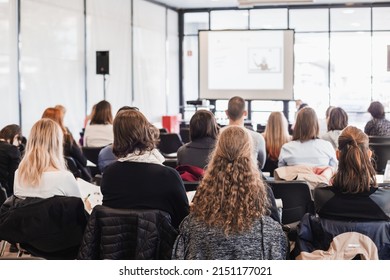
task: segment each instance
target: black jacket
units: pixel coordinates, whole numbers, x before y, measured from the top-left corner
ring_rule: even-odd
[[[16,146],[10,144],[4,141],[0,141],[0,182],[2,186],[6,189],[8,197],[13,194],[14,174],[20,162],[21,158],[21,154],[19,150]]]
[[[87,226],[82,244],[79,251],[78,259],[88,260],[105,259],[113,259],[117,260],[132,259],[146,260],[155,259],[170,259],[173,245],[178,232],[171,226],[169,214],[159,210],[144,210],[114,209],[99,205],[94,208]]]
[[[158,209],[167,212],[171,217],[173,226],[177,228],[184,217],[188,215],[189,209],[188,201],[183,183],[177,171],[169,167],[157,164],[138,162],[121,162],[117,161],[106,168],[101,183],[101,191],[103,195],[103,205],[117,209]]]
[[[84,209],[84,205],[81,199],[76,197],[55,196],[47,199],[37,198],[30,198],[22,199],[12,196],[1,206],[0,215],[0,240],[5,240],[11,243],[20,243],[22,247],[32,252],[36,252],[35,255],[49,259],[75,259],[82,239],[88,216]]]

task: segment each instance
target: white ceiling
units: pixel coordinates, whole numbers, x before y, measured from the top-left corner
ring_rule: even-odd
[[[182,9],[205,8],[232,7],[239,7],[239,0],[154,0],[155,2],[159,2],[171,7]],[[377,0],[375,1],[365,0],[312,0],[310,1],[314,4],[326,4],[357,3],[383,2],[389,2],[389,0]],[[278,5],[287,4],[291,5],[296,4],[305,4],[300,0],[266,0],[258,1],[260,2],[264,2],[264,4],[256,4],[256,6],[263,5]],[[254,2],[257,0],[241,0],[241,2]]]

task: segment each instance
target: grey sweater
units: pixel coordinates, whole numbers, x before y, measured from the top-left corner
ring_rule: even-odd
[[[243,233],[236,234],[232,234],[226,237],[220,228],[210,227],[200,222],[190,214],[182,222],[180,226],[180,233],[175,242],[172,254],[172,259],[199,260],[207,260],[205,259],[217,260],[227,259],[234,260],[241,259],[264,260],[273,260],[286,259],[287,249],[287,239],[282,230],[281,225],[268,216],[264,216],[263,218],[256,220],[254,224],[250,230]]]

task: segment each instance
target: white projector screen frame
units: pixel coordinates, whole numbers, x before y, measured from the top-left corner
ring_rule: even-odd
[[[221,31],[199,31],[199,98],[204,99],[228,99],[234,96],[239,96],[249,100],[293,100],[294,58],[293,60],[294,44],[294,30],[223,30]],[[224,75],[220,75],[218,70],[223,71]]]

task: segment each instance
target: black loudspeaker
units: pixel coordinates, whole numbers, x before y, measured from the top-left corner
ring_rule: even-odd
[[[96,74],[100,74],[104,75],[109,74],[109,51],[96,51]]]

